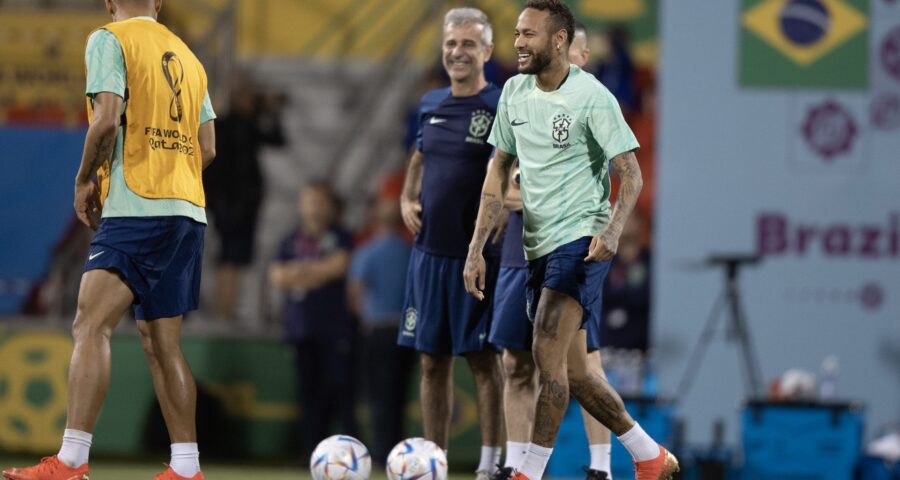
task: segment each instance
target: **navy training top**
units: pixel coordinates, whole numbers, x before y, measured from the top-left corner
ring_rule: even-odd
[[[448,257],[465,258],[473,235],[484,179],[493,148],[486,140],[491,130],[501,90],[492,83],[477,94],[465,97],[453,97],[449,87],[430,91],[422,97],[418,118],[417,149],[423,153],[423,174],[420,201],[422,205],[422,228],[415,241],[415,246],[426,253]],[[494,245],[489,240],[484,252],[489,258],[500,255],[500,244]]]

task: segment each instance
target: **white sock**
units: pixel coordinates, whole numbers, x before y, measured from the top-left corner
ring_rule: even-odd
[[[660,455],[659,445],[641,428],[639,424],[635,423],[634,427],[622,435],[617,437],[636,462],[644,461],[654,459]]]
[[[496,446],[489,446],[481,445],[481,453],[479,465],[476,471],[486,471],[492,473],[496,471],[502,454],[502,447]]]
[[[531,443],[528,446],[527,453],[521,467],[520,472],[527,476],[529,480],[540,480],[543,474],[553,450],[552,448],[547,448]]]
[[[511,467],[517,470],[520,469],[528,448],[528,443],[520,442],[513,442],[509,441],[506,443],[507,449],[505,467]]]
[[[610,466],[611,448],[611,444],[594,444],[589,446],[591,460],[589,469],[605,472],[607,473],[610,480],[612,479]]]
[[[171,458],[169,466],[180,476],[190,478],[196,475],[200,471],[198,443],[173,443],[171,446]]]
[[[62,462],[72,468],[76,468],[88,462],[90,448],[92,443],[92,434],[83,431],[71,429],[65,429],[61,448],[57,456]]]

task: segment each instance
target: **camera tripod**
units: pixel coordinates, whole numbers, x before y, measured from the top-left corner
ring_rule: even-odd
[[[749,333],[749,329],[743,309],[737,282],[740,267],[758,264],[762,258],[757,255],[713,255],[701,263],[707,267],[724,267],[724,283],[722,291],[713,306],[707,321],[692,352],[677,389],[678,398],[683,398],[688,392],[703,356],[716,331],[717,323],[722,317],[723,309],[727,308],[728,322],[727,339],[737,341],[741,351],[746,395],[748,399],[761,398],[763,394],[760,369]]]

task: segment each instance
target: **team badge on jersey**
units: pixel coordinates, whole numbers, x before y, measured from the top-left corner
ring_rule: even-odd
[[[417,321],[417,310],[414,308],[408,308],[405,313],[404,326],[404,330],[401,335],[408,336],[414,336],[414,331],[416,327]]]
[[[570,129],[572,126],[572,117],[565,113],[559,113],[552,118],[552,125],[551,136],[555,142],[552,145],[554,149],[565,149],[571,146],[571,143],[564,143],[570,138]]]
[[[493,120],[493,116],[488,110],[475,110],[472,114],[467,137],[466,138],[466,142],[479,144],[485,144],[484,137],[489,133]]]
[[[565,142],[569,137],[569,130],[572,123],[571,117],[564,112],[553,117],[552,128],[552,138],[558,143]]]

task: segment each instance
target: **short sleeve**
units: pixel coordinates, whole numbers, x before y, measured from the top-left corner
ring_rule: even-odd
[[[586,117],[591,134],[603,151],[606,158],[611,159],[623,153],[638,149],[639,145],[632,131],[625,121],[620,107],[616,99],[602,84],[589,107],[590,109]]]
[[[365,279],[365,271],[368,260],[368,249],[362,248],[355,253],[352,257],[349,272],[349,279],[356,281],[361,281]]]
[[[416,126],[415,146],[418,151],[423,151],[424,147],[423,142],[423,126],[422,126],[424,115],[424,99],[420,104],[417,115]]]
[[[211,121],[217,118],[212,106],[210,98],[208,91],[207,91],[204,96],[203,102],[201,106],[200,119],[201,124]]]
[[[115,35],[106,30],[101,29],[96,31],[89,37],[85,53],[85,63],[87,72],[86,95],[93,98],[97,93],[106,92],[116,94],[124,99],[127,84],[126,79],[126,72],[123,52],[120,44]]]
[[[509,86],[511,82],[507,82],[502,91],[497,107],[497,111],[488,142],[497,149],[512,155],[517,155],[515,139],[510,122],[508,111],[508,96]]]

